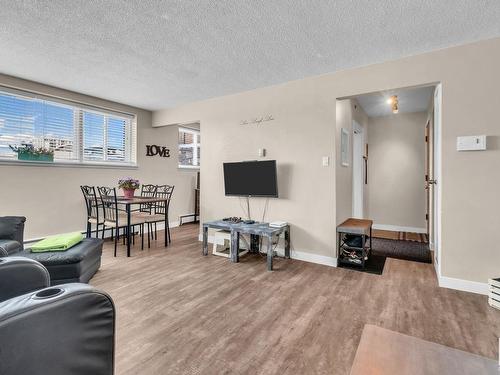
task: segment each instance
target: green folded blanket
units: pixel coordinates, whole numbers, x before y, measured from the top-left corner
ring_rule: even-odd
[[[83,240],[83,235],[79,232],[74,232],[70,233],[62,234],[58,235],[50,236],[34,244],[31,248],[31,252],[39,252],[60,251],[64,251],[79,243]]]

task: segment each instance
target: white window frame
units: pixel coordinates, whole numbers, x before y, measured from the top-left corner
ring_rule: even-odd
[[[178,134],[180,132],[193,134],[193,138],[194,142],[193,144],[182,144],[178,143],[178,151],[180,151],[181,147],[187,148],[189,147],[193,148],[193,163],[198,163],[198,148],[202,149],[201,148],[200,135],[200,131],[201,130],[178,126]],[[200,169],[200,164],[190,165],[185,165],[178,163],[178,168],[185,169]]]
[[[85,103],[26,90],[8,87],[0,85],[0,93],[5,94],[12,95],[27,99],[36,99],[43,100],[58,105],[71,107],[74,111],[73,122],[73,129],[75,136],[74,152],[76,153],[77,157],[71,160],[57,159],[52,162],[46,162],[19,160],[14,157],[0,157],[0,164],[21,164],[52,166],[84,166],[114,168],[137,168],[137,114],[123,112],[112,109],[90,105]],[[93,161],[84,159],[84,149],[83,112],[92,112],[104,116],[104,135],[103,160],[99,160]],[[125,133],[125,161],[108,161],[107,146],[106,140],[108,131],[107,125],[109,117],[118,118],[128,121],[128,128]]]

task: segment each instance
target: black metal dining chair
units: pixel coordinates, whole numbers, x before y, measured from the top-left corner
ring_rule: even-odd
[[[151,232],[154,225],[154,240],[158,239],[157,238],[157,222],[164,222],[166,217],[166,221],[165,236],[168,236],[168,243],[171,243],[171,238],[169,222],[169,207],[171,199],[175,186],[167,185],[157,185],[156,188],[156,197],[165,199],[162,201],[154,204],[154,213],[145,219],[148,226],[148,242],[149,240],[149,232]]]
[[[86,237],[90,239],[92,232],[92,224],[95,224],[96,228],[95,230],[97,238],[99,235],[99,227],[104,225],[104,217],[102,210],[102,206],[99,201],[94,186],[81,185],[80,187],[83,194],[86,206],[87,216]]]
[[[151,184],[142,184],[141,187],[140,197],[148,197],[152,198],[156,196],[156,189],[157,185]],[[142,203],[144,204],[140,204],[139,208],[131,211],[134,213],[138,213],[138,212],[151,214],[152,212],[153,207],[153,203]]]
[[[117,250],[117,243],[119,236],[120,227],[124,229],[124,235],[129,238],[132,236],[128,236],[129,231],[133,232],[134,226],[139,225],[141,237],[141,249],[144,249],[144,229],[145,219],[140,217],[131,216],[130,227],[127,226],[127,216],[125,212],[119,209],[117,199],[116,188],[102,187],[97,187],[103,208],[104,218],[103,237],[104,235],[104,231],[107,227],[113,231],[115,229],[114,242],[114,255],[116,258]]]
[[[145,203],[141,204],[138,210],[132,212],[132,215],[142,218],[147,222],[148,218],[149,218],[154,214],[153,210],[154,206],[154,203]],[[141,187],[141,197],[152,198],[156,196],[157,185],[151,184],[143,184]],[[148,226],[148,248],[150,248],[150,238],[149,223]]]

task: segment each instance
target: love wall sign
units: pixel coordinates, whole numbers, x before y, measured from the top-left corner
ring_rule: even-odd
[[[146,156],[158,156],[167,158],[170,157],[170,151],[167,147],[163,146],[153,145],[146,145]]]

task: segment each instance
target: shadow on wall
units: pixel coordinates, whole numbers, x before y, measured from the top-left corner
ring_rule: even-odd
[[[280,199],[289,199],[289,187],[291,186],[292,176],[292,164],[282,163],[277,164],[278,172],[277,170],[278,180],[278,193]]]
[[[500,148],[500,136],[487,136],[487,149],[490,150],[499,150]]]

